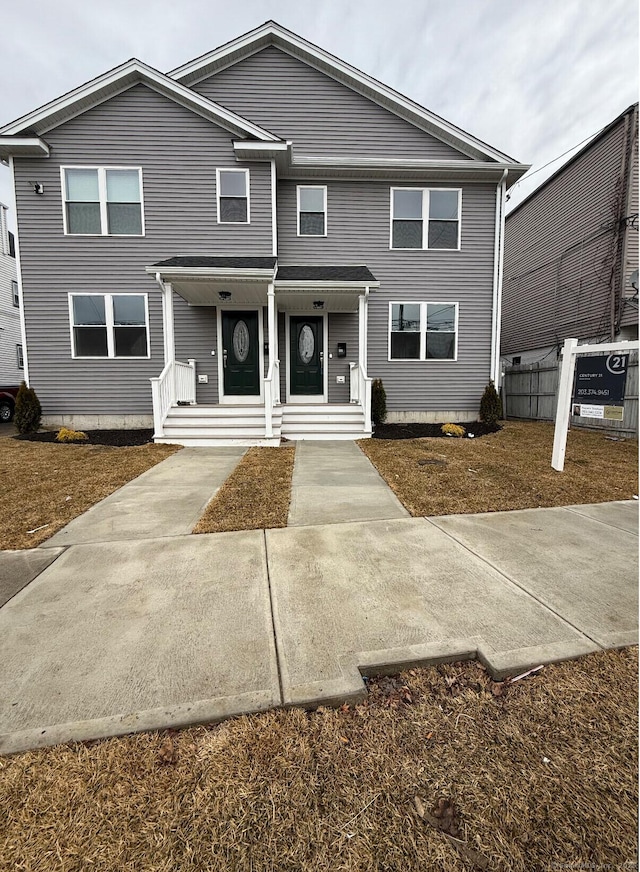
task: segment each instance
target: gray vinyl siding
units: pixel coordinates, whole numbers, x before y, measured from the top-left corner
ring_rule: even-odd
[[[611,266],[616,256],[614,227],[620,205],[618,201],[625,127],[623,119],[506,219],[501,342],[501,354],[511,354],[561,344],[566,337],[587,338],[607,338],[610,333],[611,291],[610,282]],[[630,246],[637,252],[637,232],[629,229]],[[618,268],[615,282],[622,280]]]
[[[17,281],[16,259],[2,252],[2,243],[0,239],[0,385],[15,386],[24,378],[24,371],[18,368],[17,361],[17,345],[22,344],[19,309],[13,306],[12,281]]]
[[[330,403],[350,403],[350,373],[349,362],[358,362],[358,313],[329,313],[328,320],[328,355],[332,355],[328,360],[328,399]],[[337,342],[347,342],[347,358],[337,358]],[[345,385],[336,383],[336,376],[345,376]]]
[[[270,164],[250,164],[251,225],[217,225],[215,185],[216,168],[243,166],[235,161],[231,134],[140,84],[45,134],[53,153],[49,159],[15,160],[16,190],[31,383],[39,394],[45,414],[152,414],[149,378],[160,374],[164,364],[160,292],[153,278],[145,274],[144,267],[175,255],[272,255]],[[95,237],[63,236],[61,165],[142,166],[146,233],[144,237]],[[149,300],[151,356],[150,360],[73,360],[71,356],[68,293],[147,293]],[[207,314],[187,312],[176,302],[178,354],[195,357],[208,373],[213,361],[206,338]],[[37,180],[44,185],[44,196],[35,196],[30,182]]]
[[[213,307],[200,307],[190,306],[174,292],[174,315],[176,359],[186,363],[188,359],[196,360],[196,375],[208,375],[208,384],[196,384],[196,399],[199,404],[218,404],[217,309]],[[217,353],[212,356],[212,350]]]
[[[440,410],[475,411],[490,374],[495,208],[496,189],[492,184],[462,185],[461,251],[390,251],[390,188],[395,182],[328,181],[328,236],[323,238],[296,237],[295,180],[278,185],[279,262],[283,264],[366,264],[382,285],[370,295],[368,330],[368,376],[383,378],[389,411]],[[458,361],[388,361],[389,301],[459,302]]]
[[[193,90],[264,127],[282,138],[292,140],[295,153],[313,155],[363,155],[369,157],[393,157],[443,159],[467,159],[465,155],[304,62],[272,46],[265,49],[193,85]]]

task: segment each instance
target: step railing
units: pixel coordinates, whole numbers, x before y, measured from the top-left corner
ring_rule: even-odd
[[[154,427],[154,438],[161,438],[164,434],[164,423],[170,408],[178,402],[196,404],[196,363],[195,359],[189,359],[188,363],[177,361],[167,363],[159,376],[150,378],[152,393],[152,400]]]
[[[264,380],[264,403],[265,425],[265,438],[273,438],[273,407],[280,404],[280,379],[279,360],[274,360],[270,365],[266,378]]]
[[[371,387],[372,379],[367,376],[364,366],[361,363],[349,362],[350,376],[350,403],[358,404],[362,407],[364,418],[364,432],[368,434],[372,433],[371,410]]]

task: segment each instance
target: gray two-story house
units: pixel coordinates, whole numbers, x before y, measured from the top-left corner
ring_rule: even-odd
[[[0,129],[0,157],[12,167],[18,215],[18,260],[26,338],[25,373],[41,399],[45,421],[85,428],[154,425],[156,440],[189,444],[273,444],[281,438],[355,438],[371,434],[371,380],[383,379],[390,421],[474,420],[483,389],[490,379],[498,380],[501,280],[505,192],[528,168],[273,22],[267,24],[165,75],[134,59]]]

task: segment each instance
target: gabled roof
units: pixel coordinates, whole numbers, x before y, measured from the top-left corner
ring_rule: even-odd
[[[628,107],[612,121],[590,139],[588,143],[571,157],[554,172],[549,177],[545,179],[532,191],[510,211],[505,215],[505,220],[509,219],[514,215],[525,205],[544,190],[548,186],[574,164],[578,161],[611,132],[627,115],[638,112],[638,102]]]
[[[0,129],[0,136],[13,136],[26,132],[41,135],[89,109],[137,84],[143,84],[157,91],[172,100],[241,137],[247,136],[264,141],[278,141],[278,137],[250,121],[203,97],[176,81],[136,59],[132,59],[75,89],[9,124]]]
[[[273,21],[268,21],[259,27],[190,62],[175,69],[168,74],[173,79],[189,86],[208,77],[269,46],[275,46],[321,71],[467,155],[478,160],[486,160],[513,163],[514,159],[481,141],[368,75],[302,38]]]

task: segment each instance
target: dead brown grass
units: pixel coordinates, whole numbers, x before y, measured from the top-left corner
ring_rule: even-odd
[[[399,677],[372,680],[368,700],[355,708],[275,711],[175,733],[155,733],[25,753],[0,761],[0,870],[94,872],[211,872],[215,870],[346,870],[400,872],[437,869],[446,872],[481,869],[521,872],[566,868],[635,868],[637,825],[637,649],[625,649],[552,666],[501,691],[475,662],[414,670]]]
[[[277,447],[256,447],[249,449],[235,469],[208,505],[203,515],[194,528],[193,533],[205,533],[286,527],[291,493],[291,484],[296,446],[284,445]]]
[[[73,519],[126,483],[178,450],[177,446],[148,444],[142,446],[114,448],[96,445],[82,445],[33,442],[3,438],[0,442],[0,479],[2,483],[2,510],[0,514],[0,549],[22,549],[34,547],[47,539]]]
[[[361,440],[359,445],[410,513],[415,516],[432,516],[448,514],[485,512],[591,503],[627,499],[638,493],[638,444],[636,440],[610,441],[601,433],[573,429],[569,434],[564,472],[560,473],[550,468],[554,425],[538,422],[506,422],[503,431],[472,440],[465,439]]]

